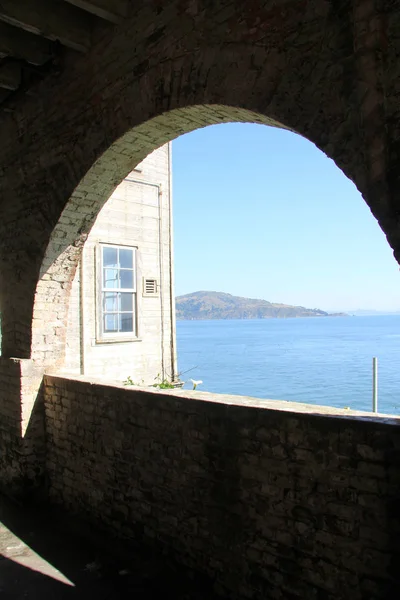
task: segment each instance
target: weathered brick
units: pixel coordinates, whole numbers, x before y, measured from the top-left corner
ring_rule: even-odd
[[[384,447],[393,448],[397,443],[398,427],[390,423],[371,422],[301,414],[294,411],[280,412],[264,405],[240,407],[240,423],[247,437],[237,437],[234,446],[225,432],[237,424],[238,407],[218,404],[193,399],[182,400],[186,393],[146,393],[123,387],[94,384],[53,376],[45,376],[46,402],[58,410],[46,411],[48,470],[53,501],[77,512],[83,511],[94,520],[124,535],[140,526],[148,542],[154,538],[188,565],[206,571],[236,598],[239,590],[242,597],[261,598],[264,584],[278,597],[283,597],[297,586],[300,594],[317,599],[322,588],[327,599],[347,598],[348,589],[361,600],[364,579],[379,573],[384,583],[381,599],[396,579],[387,565],[399,550],[397,531],[398,513],[387,510],[398,497],[398,488],[391,484],[397,478]],[[370,457],[371,441],[380,435],[381,462],[377,453],[373,462],[347,461],[343,477],[337,467],[335,442],[345,422],[348,450],[356,455],[361,446]],[[269,447],[266,433],[269,429],[274,444],[278,430],[284,435],[288,458],[274,458],[275,446]],[[324,440],[324,453],[317,455],[311,448],[320,435]],[[390,482],[384,492],[370,481],[381,484]],[[250,573],[261,573],[257,585]],[[194,424],[202,435],[193,437]],[[297,443],[299,434],[303,440],[301,449]],[[69,407],[63,404],[64,397],[69,398]],[[375,561],[372,571],[365,565]],[[137,425],[146,421],[146,429]],[[260,443],[260,423],[263,431]],[[366,465],[372,466],[372,475]]]

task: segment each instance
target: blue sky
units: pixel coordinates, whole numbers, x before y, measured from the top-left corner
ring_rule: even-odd
[[[173,178],[176,295],[202,290],[210,290],[327,310],[354,310],[359,309],[400,310],[400,271],[384,235],[357,189],[338,167],[309,141],[288,131],[252,124],[225,124],[205,128],[180,137],[173,142]]]

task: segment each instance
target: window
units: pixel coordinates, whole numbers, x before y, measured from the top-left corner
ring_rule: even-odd
[[[100,245],[101,262],[100,337],[105,338],[125,335],[136,336],[136,248],[120,246]]]

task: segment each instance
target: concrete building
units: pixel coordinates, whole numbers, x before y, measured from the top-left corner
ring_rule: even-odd
[[[130,173],[116,189],[100,211],[84,245],[81,258],[73,280],[69,302],[64,369],[70,373],[124,380],[129,376],[134,382],[150,384],[159,379],[173,380],[176,374],[175,343],[175,312],[173,288],[171,172],[171,144],[167,144],[153,152]]]

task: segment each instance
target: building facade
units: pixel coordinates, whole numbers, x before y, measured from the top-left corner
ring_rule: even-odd
[[[129,379],[135,383],[150,384],[163,379],[174,380],[176,376],[175,311],[173,288],[171,164],[171,144],[166,144],[153,152],[129,174],[115,190],[100,212],[84,246],[81,260],[72,285],[69,305],[65,368],[72,373],[121,380]]]

